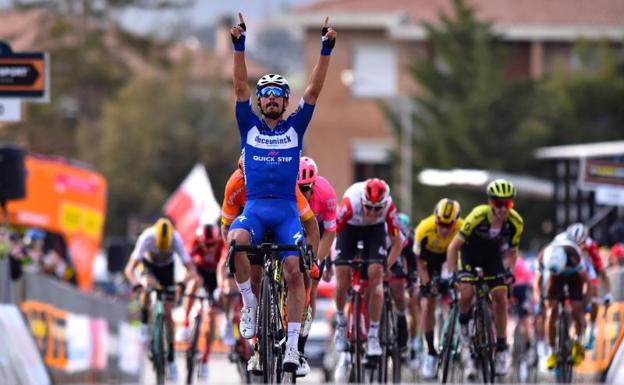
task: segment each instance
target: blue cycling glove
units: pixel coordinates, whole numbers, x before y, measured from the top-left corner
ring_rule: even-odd
[[[322,38],[322,42],[321,55],[326,56],[330,56],[331,52],[335,45],[336,39],[329,39],[327,35],[328,31],[328,27],[323,27],[321,33]]]
[[[235,51],[244,52],[245,50],[246,27],[245,23],[241,23],[237,25],[243,29],[242,35],[237,38],[233,35],[231,35],[231,36]]]

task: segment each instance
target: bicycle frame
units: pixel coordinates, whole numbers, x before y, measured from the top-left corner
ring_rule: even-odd
[[[278,257],[278,253],[284,251],[298,251],[302,265],[305,253],[302,241],[295,245],[281,245],[270,243],[264,243],[255,246],[249,245],[236,245],[233,241],[230,246],[228,259],[236,251],[253,252],[263,256],[263,273],[261,281],[260,296],[258,309],[256,334],[261,347],[260,354],[263,371],[263,383],[281,382],[282,378],[282,362],[286,339],[286,322],[281,313],[282,306],[285,302],[286,290]]]
[[[351,354],[351,372],[352,381],[360,384],[363,380],[363,345],[367,338],[366,327],[366,315],[364,299],[362,295],[363,289],[363,283],[361,279],[361,268],[365,265],[361,257],[363,245],[358,241],[358,250],[351,264],[352,268],[352,283],[350,293],[350,299],[348,308],[347,323],[347,338],[349,342]]]
[[[153,321],[150,328],[150,359],[153,363],[156,373],[157,385],[163,385],[165,381],[165,365],[167,354],[167,346],[166,342],[168,338],[165,322],[165,312],[163,298],[166,289],[159,285],[158,287],[147,289],[147,296],[154,292],[156,293],[156,299],[153,306],[154,312]]]
[[[477,278],[475,281],[469,282],[475,286],[476,300],[473,308],[475,332],[472,339],[474,351],[481,364],[482,374],[484,382],[494,383],[495,371],[494,362],[495,338],[493,329],[493,325],[490,307],[490,296],[489,298],[490,289],[489,285],[484,277],[482,269],[477,267],[475,270]]]
[[[188,385],[192,384],[193,380],[194,370],[198,359],[197,355],[198,351],[198,344],[202,328],[201,329],[204,309],[204,302],[209,300],[206,295],[188,294],[184,294],[185,297],[189,297],[199,301],[199,309],[193,320],[193,325],[191,333],[190,343],[186,351],[186,355],[187,375],[186,380]],[[206,346],[206,350],[210,347]]]
[[[441,352],[441,358],[438,362],[438,373],[441,367],[442,370],[442,383],[447,383],[448,380],[449,368],[451,368],[452,362],[459,362],[460,351],[459,330],[459,320],[458,297],[456,291],[452,288],[450,288],[451,303],[448,316],[444,318],[442,325],[438,350]]]
[[[572,349],[572,341],[569,334],[570,322],[570,316],[566,307],[569,300],[569,289],[566,284],[564,287],[564,295],[558,302],[558,315],[557,338],[557,365],[558,369],[557,376],[557,380],[563,383],[571,383],[572,381],[573,368]]]

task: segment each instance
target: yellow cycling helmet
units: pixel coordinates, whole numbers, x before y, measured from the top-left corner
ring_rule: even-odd
[[[446,198],[442,198],[436,205],[434,210],[435,218],[438,223],[447,224],[451,224],[456,221],[460,214],[460,205],[458,201]]]
[[[486,191],[488,198],[505,199],[511,199],[515,197],[516,192],[514,187],[512,183],[506,180],[502,179],[496,179],[488,184]]]
[[[171,249],[172,245],[174,228],[170,220],[166,218],[161,218],[154,224],[155,239],[156,247],[159,252],[163,253],[168,251]]]

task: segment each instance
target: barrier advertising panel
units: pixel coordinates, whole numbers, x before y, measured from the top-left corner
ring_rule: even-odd
[[[41,228],[48,231],[64,235],[76,273],[76,277],[80,287],[87,290],[92,287],[93,262],[101,244],[106,208],[107,183],[103,176],[95,171],[73,165],[60,158],[51,158],[32,155],[27,155],[25,159],[26,177],[26,198],[8,202],[9,223],[17,225]]]

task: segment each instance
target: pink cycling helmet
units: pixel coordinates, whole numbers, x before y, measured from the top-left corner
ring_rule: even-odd
[[[312,158],[304,156],[300,158],[299,172],[297,180],[297,185],[307,185],[315,182],[318,173],[318,169],[316,164]]]

